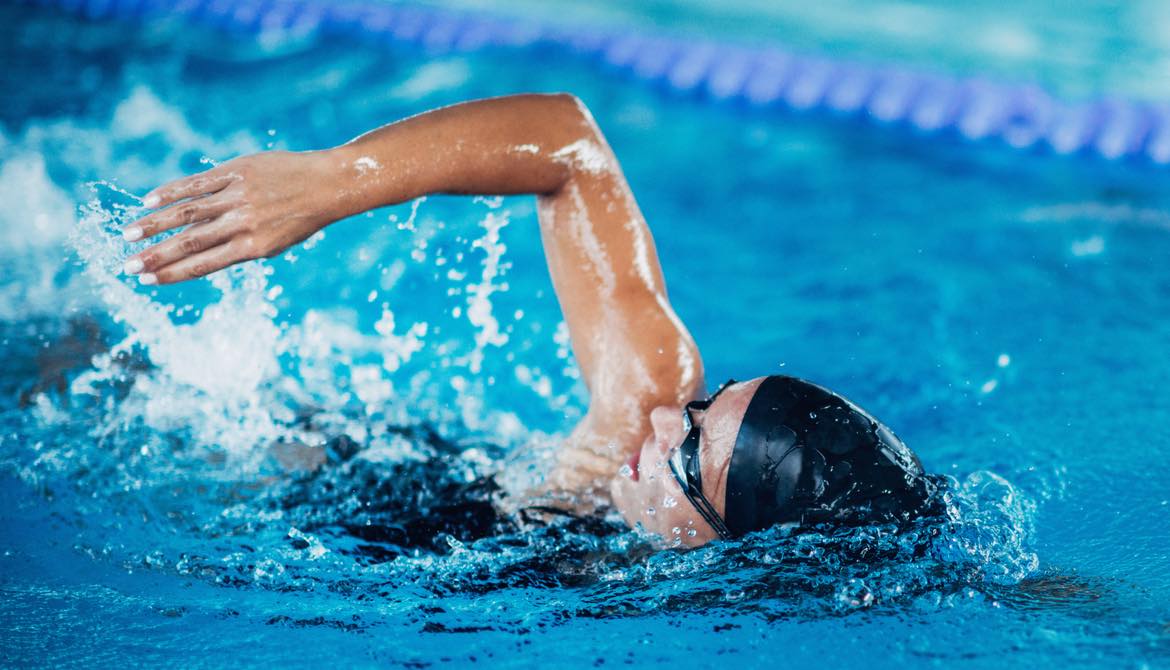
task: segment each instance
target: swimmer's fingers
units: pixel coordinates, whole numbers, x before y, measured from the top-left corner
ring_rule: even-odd
[[[230,162],[207,171],[175,180],[154,189],[144,196],[143,203],[146,207],[153,208],[162,207],[189,198],[193,198],[219,192],[242,177],[232,166]]]
[[[123,230],[123,236],[128,242],[151,237],[161,232],[215,218],[233,209],[237,204],[234,199],[223,194],[214,194],[208,196],[192,199],[153,213],[137,221]]]
[[[140,275],[140,281],[144,284],[170,284],[202,277],[251,258],[243,252],[233,240],[212,248],[183,258],[154,272]]]
[[[214,221],[196,223],[181,233],[150,247],[130,257],[124,265],[124,271],[128,274],[153,273],[186,258],[215,247],[223,243],[231,237],[230,216],[226,216]]]

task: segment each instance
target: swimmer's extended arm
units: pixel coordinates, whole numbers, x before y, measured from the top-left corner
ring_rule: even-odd
[[[380,206],[400,203],[431,193],[539,195],[540,228],[550,272],[592,400],[589,413],[574,432],[554,478],[558,487],[575,490],[607,480],[650,430],[647,417],[653,406],[681,404],[704,391],[702,364],[694,342],[669,305],[653,239],[609,146],[580,101],[570,95],[520,95],[461,104],[432,111],[380,128],[332,150],[300,153],[272,152],[239,158],[202,173],[161,186],[146,197],[149,207],[175,205],[151,214],[128,228],[132,239],[189,224],[187,230],[136,255],[143,271],[161,284],[191,279],[248,259],[273,256],[339,219]]]

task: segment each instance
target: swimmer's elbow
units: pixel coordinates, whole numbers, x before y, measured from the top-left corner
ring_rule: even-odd
[[[584,139],[595,139],[599,132],[589,109],[581,99],[573,94],[565,92],[547,94],[550,104],[553,108],[555,117],[567,134],[567,138],[573,141]]]
[[[558,92],[544,95],[549,100],[550,104],[554,105],[558,108],[559,112],[567,116],[580,118],[584,114],[588,114],[588,110],[583,101],[577,96],[571,93],[565,92]]]

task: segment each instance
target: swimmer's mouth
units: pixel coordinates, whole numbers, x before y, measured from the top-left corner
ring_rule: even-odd
[[[641,450],[639,450],[634,452],[634,453],[627,462],[630,469],[630,480],[637,482],[639,478],[639,471],[638,467],[640,462]]]

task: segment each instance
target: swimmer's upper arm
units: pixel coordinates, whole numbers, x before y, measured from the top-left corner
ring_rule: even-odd
[[[553,159],[564,162],[571,171],[560,189],[539,197],[540,228],[551,275],[572,340],[574,352],[591,395],[589,415],[575,434],[575,442],[612,453],[609,461],[622,460],[649,430],[648,412],[658,405],[681,405],[704,390],[702,362],[696,344],[669,303],[653,237],[615,157],[589,113],[575,98],[571,98],[577,108],[580,138],[553,151]]]

